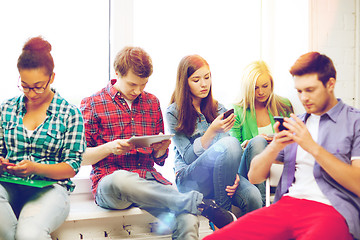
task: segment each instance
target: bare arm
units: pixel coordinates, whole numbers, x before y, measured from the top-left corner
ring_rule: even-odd
[[[124,154],[134,148],[134,145],[127,142],[127,140],[122,140],[119,139],[112,141],[96,147],[90,147],[86,148],[86,150],[83,155],[83,158],[82,165],[91,165],[95,164],[101,160],[105,158],[111,154],[114,154],[119,155]]]
[[[293,143],[292,139],[287,136],[292,134],[288,131],[282,131],[279,133],[275,134],[271,143],[259,154],[252,160],[250,165],[250,169],[248,173],[248,178],[251,184],[257,184],[261,183],[266,180],[269,175],[270,170],[272,163],[276,162],[276,158],[282,149],[289,144]],[[274,128],[277,133],[278,131],[279,122],[275,122]]]
[[[354,160],[351,165],[345,163],[340,160],[320,146],[316,144],[309,149],[309,153],[312,154],[321,167],[337,182],[345,188],[357,195],[359,198],[360,196],[360,160]]]
[[[11,166],[7,167],[7,171],[11,174],[21,177],[26,177],[32,174],[33,174],[49,178],[58,180],[70,178],[74,177],[76,173],[75,172],[73,168],[68,164],[64,162],[55,164],[48,164],[36,163],[29,160],[23,160],[15,166]]]

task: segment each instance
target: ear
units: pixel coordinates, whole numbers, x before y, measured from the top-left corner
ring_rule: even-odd
[[[327,84],[327,88],[331,91],[333,91],[335,87],[336,79],[331,77],[327,83],[326,86]]]
[[[52,84],[54,81],[55,75],[54,71],[51,75],[50,79],[51,79],[49,84]]]

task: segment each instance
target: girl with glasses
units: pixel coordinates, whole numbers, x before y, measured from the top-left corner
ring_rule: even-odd
[[[50,86],[54,81],[54,62],[50,53],[51,49],[51,44],[38,36],[27,41],[24,46],[17,65],[20,76],[18,86],[23,94],[5,101],[1,106],[0,125],[0,200],[0,239],[6,240],[11,239],[51,239],[50,234],[64,222],[69,212],[69,193],[74,189],[74,185],[70,180],[79,170],[85,145],[83,120],[79,110],[64,99]],[[37,185],[41,182],[46,184],[41,186]]]

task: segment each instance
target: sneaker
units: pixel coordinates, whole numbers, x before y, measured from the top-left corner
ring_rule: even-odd
[[[199,208],[203,209],[201,215],[205,217],[214,224],[217,228],[221,228],[232,222],[236,220],[236,218],[234,214],[222,208],[216,204],[214,200],[208,199],[203,199],[202,203],[198,206]]]

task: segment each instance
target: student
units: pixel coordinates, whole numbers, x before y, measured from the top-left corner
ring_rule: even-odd
[[[36,37],[28,40],[25,44],[17,64],[18,70],[20,75],[18,85],[23,94],[6,101],[1,105],[0,126],[0,177],[14,177],[32,180],[52,180],[58,182],[50,186],[42,188],[33,187],[12,183],[0,182],[0,239],[4,240],[23,239],[51,239],[50,234],[64,222],[69,212],[69,192],[74,189],[74,184],[69,180],[78,172],[82,159],[82,154],[85,148],[85,143],[83,119],[79,110],[64,99],[55,90],[50,87],[54,80],[54,62],[50,53],[51,49],[50,43],[40,37]],[[8,167],[7,163],[16,164]]]
[[[300,100],[305,108],[306,113],[298,117],[291,113],[292,119],[286,117],[284,125],[289,129],[277,133],[272,141],[265,150],[254,158],[251,164],[249,175],[250,181],[254,183],[262,182],[268,175],[271,165],[276,159],[284,163],[284,170],[277,189],[275,199],[276,203],[245,216],[222,230],[205,238],[206,240],[215,239],[267,240],[272,239],[314,239],[341,240],[360,239],[360,115],[360,111],[343,103],[341,99],[337,99],[334,94],[334,89],[336,81],[336,71],[330,58],[317,52],[311,52],[301,56],[290,69]],[[279,128],[279,123],[275,123],[275,129]]]
[[[143,91],[153,70],[151,58],[143,49],[136,47],[126,47],[117,54],[114,63],[114,67],[117,78],[111,81],[105,88],[93,95],[82,100],[81,109],[84,116],[86,137],[88,147],[84,155],[84,164],[92,164],[91,178],[93,182],[92,189],[97,204],[103,208],[114,209],[125,209],[131,206],[137,206],[156,216],[171,214],[175,214],[173,233],[173,239],[198,239],[198,216],[200,212],[221,227],[233,221],[231,214],[208,201],[203,201],[203,195],[195,191],[184,194],[177,191],[154,167],[154,163],[163,166],[168,154],[168,148],[171,141],[165,140],[144,148],[137,148],[126,140],[133,136],[156,135],[164,132],[163,118],[158,99],[153,94]]]
[[[226,110],[223,105],[214,100],[212,96],[212,82],[209,64],[201,56],[195,55],[191,55],[183,58],[179,64],[177,74],[176,86],[171,99],[171,105],[167,108],[166,117],[170,132],[176,135],[173,137],[175,154],[175,165],[176,183],[180,192],[187,192],[194,190],[203,193],[205,198],[211,198],[222,207],[228,210],[234,205],[240,208],[242,216],[247,213],[262,206],[261,197],[259,191],[244,178],[237,174],[242,151],[239,141],[227,133],[233,126],[235,120],[234,113],[223,120],[224,114]]]
[[[235,123],[233,127],[230,131],[231,135],[237,138],[245,149],[240,163],[239,174],[248,180],[248,173],[252,159],[264,149],[272,139],[274,132],[273,126],[275,122],[273,116],[281,116],[288,117],[293,111],[292,106],[289,100],[279,96],[274,93],[274,81],[270,71],[266,63],[260,60],[252,62],[246,67],[242,78],[240,99],[238,103],[234,105]],[[265,182],[256,185],[260,191],[264,206],[265,204]]]

